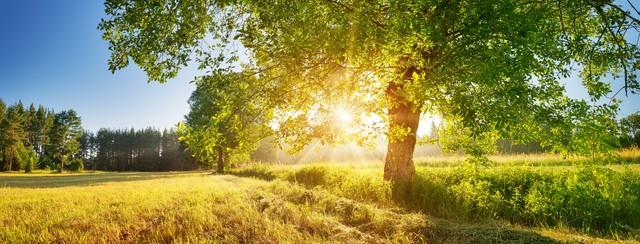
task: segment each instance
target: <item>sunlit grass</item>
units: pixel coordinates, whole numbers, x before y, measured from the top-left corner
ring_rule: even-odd
[[[16,172],[0,174],[0,243],[128,243],[207,242],[246,243],[395,242],[483,243],[516,240],[522,242],[585,241],[606,241],[595,237],[622,240],[638,239],[640,223],[640,164],[614,164],[603,166],[592,166],[565,164],[516,164],[523,161],[550,162],[558,159],[556,155],[522,155],[518,156],[499,156],[492,158],[503,161],[492,166],[476,168],[453,163],[445,166],[418,163],[416,180],[404,195],[395,195],[391,183],[382,181],[382,162],[320,162],[312,164],[284,165],[253,164],[232,169],[234,175],[218,176],[205,172],[154,172],[142,173],[88,172],[59,174],[41,170],[28,174]],[[620,152],[627,158],[637,157],[638,150]]]
[[[152,242],[156,243],[177,242],[194,242],[263,243],[284,242],[307,243],[329,242],[420,241],[427,237],[420,232],[427,229],[428,222],[422,214],[399,213],[338,197],[328,192],[312,191],[284,182],[268,182],[230,176],[216,176],[206,173],[172,173],[168,174],[148,173],[109,173],[114,179],[94,184],[91,178],[97,175],[70,175],[47,178],[40,176],[26,176],[33,181],[27,184],[11,180],[19,176],[15,174],[0,174],[0,181],[9,187],[0,188],[0,224],[0,243],[48,243],[52,242],[75,243]],[[130,181],[133,177],[146,179]],[[69,181],[77,184],[68,185]]]
[[[416,178],[409,187],[399,191],[402,195],[394,197],[392,184],[382,181],[382,162],[353,163],[341,162],[293,165],[256,165],[241,167],[233,171],[235,175],[254,177],[268,180],[277,179],[298,183],[307,187],[325,189],[339,196],[384,207],[398,206],[448,219],[463,219],[470,222],[485,221],[489,219],[502,220],[515,224],[571,230],[592,235],[620,238],[640,238],[640,164],[631,164],[637,161],[637,150],[623,152],[623,161],[611,163],[591,162],[585,163],[583,158],[565,158],[563,163],[554,163],[562,159],[558,155],[496,156],[491,159],[502,161],[486,166],[465,165],[462,157],[459,163],[437,164],[418,163]]]
[[[640,150],[636,148],[611,151],[611,155],[599,156],[594,162],[592,158],[584,156],[555,154],[549,153],[516,154],[492,155],[488,156],[489,160],[497,165],[502,166],[569,166],[589,164],[640,164]],[[460,166],[469,157],[462,155],[451,155],[449,156],[421,157],[413,159],[416,165],[422,166],[437,167]]]

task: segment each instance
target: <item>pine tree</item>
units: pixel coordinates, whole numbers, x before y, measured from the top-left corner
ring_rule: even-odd
[[[0,136],[0,140],[2,140],[3,150],[2,155],[3,153],[4,170],[12,171],[13,169],[18,170],[22,167],[22,159],[21,157],[25,150],[24,146],[25,134],[23,126],[23,117],[24,109],[21,102],[12,106],[7,109],[6,114],[0,123],[0,130],[2,133]]]
[[[6,104],[2,101],[4,100],[0,99],[0,166],[3,165],[4,165],[4,146],[4,139],[3,141],[4,130],[2,126],[2,122],[4,121],[6,109]]]
[[[35,146],[37,141],[37,129],[36,125],[37,121],[36,122],[37,111],[33,102],[25,112],[23,118],[23,128],[25,129],[26,137],[25,143],[25,147],[29,148],[29,149]]]

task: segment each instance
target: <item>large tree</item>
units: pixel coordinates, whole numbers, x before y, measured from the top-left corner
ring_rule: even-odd
[[[564,0],[550,1],[508,0],[485,1],[473,0],[365,1],[353,0],[296,0],[288,1],[244,0],[159,0],[153,1],[107,0],[104,7],[108,17],[99,24],[112,53],[109,66],[112,71],[125,68],[131,59],[146,72],[150,81],[166,82],[192,61],[204,70],[230,69],[240,60],[245,71],[257,78],[250,86],[255,93],[271,99],[276,113],[276,135],[290,142],[307,142],[313,138],[332,143],[339,133],[331,133],[336,126],[335,116],[327,116],[342,107],[365,117],[375,114],[384,120],[389,141],[385,163],[384,179],[400,181],[410,180],[415,173],[412,158],[421,113],[436,114],[449,121],[456,121],[470,130],[473,136],[482,136],[485,132],[499,133],[504,137],[540,141],[552,145],[568,145],[575,140],[558,138],[580,135],[598,139],[595,133],[612,124],[612,116],[616,111],[616,102],[590,106],[612,91],[605,78],[623,76],[625,91],[636,92],[639,88],[635,73],[639,66],[637,45],[626,40],[626,34],[637,30],[640,25],[636,8],[628,1],[623,5],[605,0]],[[561,80],[577,72],[591,97],[590,101],[567,99]],[[588,130],[595,122],[597,130]]]

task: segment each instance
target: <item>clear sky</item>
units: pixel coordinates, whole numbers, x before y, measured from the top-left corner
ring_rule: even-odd
[[[102,0],[64,0],[60,1],[46,0],[0,0],[0,98],[11,105],[21,99],[26,104],[33,103],[45,105],[56,110],[75,109],[81,115],[85,129],[96,130],[103,127],[115,128],[134,127],[138,128],[152,126],[159,128],[171,127],[180,120],[188,111],[187,99],[195,87],[189,82],[195,74],[194,70],[182,71],[179,77],[164,84],[147,84],[145,74],[135,66],[112,74],[107,70],[107,62],[109,55],[107,43],[101,39],[101,34],[97,27],[100,19],[104,17]],[[640,110],[640,96],[636,95],[625,99],[622,106],[621,115]],[[584,97],[584,91],[576,80],[568,80],[567,85],[568,93],[573,97]]]
[[[75,109],[81,115],[85,129],[96,130],[102,127],[120,128],[125,127],[143,127],[152,126],[160,128],[171,127],[180,120],[188,111],[187,100],[194,88],[189,82],[195,74],[191,71],[182,72],[179,77],[165,84],[147,83],[145,74],[136,67],[131,67],[112,74],[107,70],[107,61],[109,56],[108,45],[101,38],[97,25],[104,15],[102,0],[66,0],[58,1],[40,0],[0,0],[0,98],[7,103],[13,103],[21,100],[26,104],[33,103],[45,105],[56,110]]]

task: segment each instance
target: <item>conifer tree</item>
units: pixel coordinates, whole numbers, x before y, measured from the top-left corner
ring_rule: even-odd
[[[22,155],[25,150],[24,144],[25,138],[25,132],[23,126],[23,117],[24,109],[21,102],[11,106],[7,109],[6,114],[0,123],[0,130],[2,133],[0,136],[0,140],[2,140],[3,152],[4,170],[19,170],[22,165]]]

